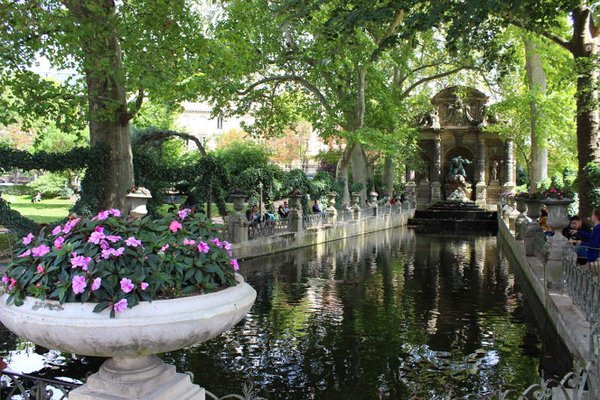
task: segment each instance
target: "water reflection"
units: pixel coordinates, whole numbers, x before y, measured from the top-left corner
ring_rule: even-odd
[[[180,371],[193,371],[196,381],[217,394],[239,393],[243,383],[249,379],[262,389],[261,395],[271,399],[389,399],[433,398],[452,390],[454,394],[490,392],[500,386],[523,388],[537,380],[541,346],[538,329],[529,316],[509,264],[497,249],[495,237],[468,237],[416,234],[409,230],[399,229],[242,262],[241,271],[258,292],[257,300],[248,317],[229,332],[216,339],[195,348],[165,354],[164,359],[175,364]],[[67,360],[66,366],[85,369],[84,360]]]

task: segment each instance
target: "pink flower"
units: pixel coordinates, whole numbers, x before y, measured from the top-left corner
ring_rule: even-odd
[[[44,274],[45,270],[43,266],[43,265],[39,264],[36,268],[37,273],[42,274]]]
[[[65,240],[64,237],[58,237],[54,240],[53,244],[56,249],[61,249],[63,244]]]
[[[126,310],[128,305],[128,303],[126,299],[122,299],[113,305],[113,310],[116,312],[121,312]]]
[[[181,229],[182,228],[182,224],[178,221],[174,220],[170,223],[169,227],[170,231],[174,233]]]
[[[29,249],[28,248],[25,252],[17,256],[19,258],[23,258],[28,256],[31,255],[31,250]]]
[[[149,285],[149,284],[145,282],[141,282],[140,284],[141,290],[145,290]]]
[[[44,245],[39,245],[41,246],[35,247],[32,250],[32,255],[35,257],[41,257],[50,252],[50,248],[48,246]]]
[[[114,256],[117,257],[118,257],[124,254],[125,248],[123,247],[119,247],[121,248],[116,249],[113,253]]]
[[[112,209],[108,210],[108,213],[114,216],[115,217],[121,217],[121,211],[118,209]]]
[[[93,220],[106,220],[110,215],[110,211],[106,210],[102,211],[100,211],[96,216],[91,219]]]
[[[133,235],[125,240],[125,244],[130,247],[137,247],[142,245],[142,244],[141,240],[137,240]]]
[[[196,241],[194,240],[189,240],[188,238],[184,238],[183,243],[185,245],[195,245],[196,243]]]
[[[225,250],[230,251],[232,248],[232,244],[227,241],[223,241],[222,243]]]
[[[209,240],[218,247],[220,248],[223,247],[223,243],[221,242],[220,241],[218,238],[214,238],[214,239]]]
[[[24,237],[23,236],[22,243],[24,245],[29,245],[35,237],[32,233],[28,233],[28,235]]]
[[[2,283],[4,284],[8,284],[10,282],[10,278],[6,275],[2,276]]]
[[[72,253],[76,256],[71,257],[71,262],[72,268],[81,267],[83,271],[87,271],[90,263],[91,262],[91,258],[90,257],[80,256],[76,255],[76,253]]]
[[[80,221],[80,218],[76,218],[76,219],[71,220],[66,223],[65,224],[65,225],[62,232],[66,234],[70,232],[75,225]]]
[[[91,288],[92,291],[95,291],[99,289],[101,285],[101,278],[97,277],[99,278],[95,278],[92,283]]]
[[[62,227],[61,225],[57,225],[52,231],[52,233],[54,236],[58,235],[62,231]]]
[[[189,208],[185,208],[185,209],[178,211],[178,214],[179,218],[183,220],[184,219],[188,216],[191,211]]]
[[[102,250],[106,250],[110,248],[110,247],[109,243],[105,240],[101,240],[100,243],[99,243]]]
[[[116,250],[112,248],[108,247],[110,248],[102,249],[101,254],[102,258],[107,259],[111,257],[112,256],[117,257],[121,256],[124,252],[125,248],[124,247],[120,247],[120,248]]]
[[[170,246],[169,244],[166,244],[160,248],[159,253],[161,252],[165,252]]]
[[[120,285],[121,289],[124,293],[128,293],[132,291],[134,288],[135,287],[130,279],[126,278],[122,278],[120,282]]]
[[[8,289],[9,291],[13,289],[16,285],[17,281],[13,278],[12,279],[11,277],[10,282]]]
[[[98,244],[100,243],[100,240],[105,239],[106,236],[102,232],[95,231],[94,230],[88,239],[88,241],[89,243]]]
[[[122,239],[122,237],[117,235],[109,235],[104,238],[112,243],[116,243],[118,241]]]
[[[208,244],[202,241],[201,240],[197,247],[199,252],[201,252],[208,253],[210,249]]]
[[[230,259],[230,263],[233,267],[235,272],[239,270],[239,267],[237,259],[232,259],[234,258]]]
[[[84,290],[87,286],[85,276],[81,276],[77,275],[79,276],[74,276],[72,280],[72,289],[75,294],[79,294],[84,292]]]

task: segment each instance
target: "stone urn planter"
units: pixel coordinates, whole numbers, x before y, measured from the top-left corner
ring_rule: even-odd
[[[238,285],[208,294],[141,303],[135,307],[117,314],[115,318],[109,318],[109,310],[94,314],[95,303],[60,303],[56,301],[43,301],[28,296],[22,306],[6,305],[7,293],[0,296],[0,321],[14,333],[44,347],[82,355],[108,357],[98,372],[90,376],[85,384],[70,393],[69,400],[89,400],[93,399],[116,400],[134,399],[171,400],[178,399],[205,400],[205,390],[191,382],[189,375],[176,373],[175,367],[164,363],[155,354],[171,351],[195,345],[215,337],[232,327],[242,319],[255,301],[256,291],[236,273]]]
[[[543,203],[547,206],[548,216],[547,221],[547,225],[554,231],[555,235],[559,235],[562,236],[562,230],[569,225],[568,206],[574,201],[571,199],[549,199],[543,199]]]
[[[539,219],[541,212],[542,207],[543,209],[544,204],[542,200],[538,199],[524,199],[525,204],[527,208],[527,216],[532,219]]]

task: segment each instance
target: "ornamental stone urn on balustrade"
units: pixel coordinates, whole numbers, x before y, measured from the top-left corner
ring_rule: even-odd
[[[572,251],[573,247],[563,235],[562,230],[569,225],[568,210],[568,206],[574,201],[568,198],[562,199],[555,199],[550,198],[542,200],[547,207],[548,212],[547,225],[553,230],[554,234],[548,238],[547,243],[548,258],[546,268],[546,273],[547,287],[554,289],[559,289],[563,288],[563,259],[565,255]]]

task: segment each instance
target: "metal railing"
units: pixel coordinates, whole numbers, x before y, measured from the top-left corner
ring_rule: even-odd
[[[248,227],[248,239],[250,240],[264,237],[273,236],[273,235],[290,231],[288,219],[280,219],[273,221],[265,221],[257,224],[253,224]]]
[[[575,305],[577,305],[585,315],[587,320],[591,323],[595,323],[600,322],[600,262],[591,262],[580,266],[576,261],[576,256],[574,252],[570,254],[566,254],[563,259],[563,267],[566,291],[572,299]]]
[[[351,210],[345,210],[343,211],[339,211],[337,215],[337,222],[338,224],[342,224],[346,223],[346,222],[354,219],[354,212]]]
[[[329,220],[328,215],[325,213],[320,213],[316,214],[307,214],[302,216],[303,222],[303,227],[306,228],[310,228],[322,226],[328,224]]]
[[[65,382],[60,380],[43,378],[35,376],[20,374],[8,371],[0,371],[0,399],[47,400],[66,400],[70,391],[80,386],[80,383]]]

